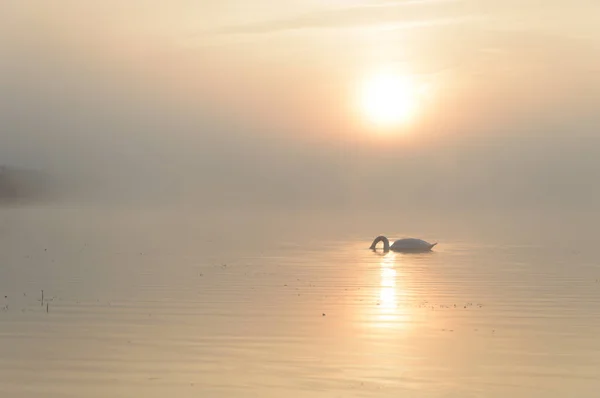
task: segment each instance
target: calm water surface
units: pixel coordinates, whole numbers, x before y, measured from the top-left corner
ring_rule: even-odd
[[[154,223],[143,217],[101,216],[75,211],[20,210],[3,210],[0,232],[0,395],[10,397],[400,397],[596,397],[600,387],[600,275],[595,251],[541,241],[538,245],[504,245],[422,236],[440,242],[433,253],[408,255],[369,252],[370,236],[326,242],[287,240],[270,243],[237,231],[225,243],[198,220],[188,220],[183,224]]]

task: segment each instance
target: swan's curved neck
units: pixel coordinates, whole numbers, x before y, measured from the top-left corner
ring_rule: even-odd
[[[382,235],[374,239],[374,240],[370,248],[371,250],[375,250],[377,245],[379,242],[383,242],[384,248],[383,248],[385,252],[389,251],[390,247],[388,238]]]

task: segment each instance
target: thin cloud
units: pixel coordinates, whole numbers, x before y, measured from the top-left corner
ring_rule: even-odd
[[[351,5],[346,8],[373,8],[390,7],[399,6],[422,5],[438,3],[455,3],[462,2],[465,0],[371,0],[364,3]]]
[[[370,26],[394,26],[403,28],[430,26],[453,23],[459,23],[475,18],[471,15],[465,15],[464,10],[455,5],[460,2],[456,0],[409,0],[401,1],[372,2],[342,7],[329,8],[313,12],[281,19],[224,27],[207,33],[232,35],[241,34],[269,34],[295,30],[312,29],[329,29],[350,28]]]

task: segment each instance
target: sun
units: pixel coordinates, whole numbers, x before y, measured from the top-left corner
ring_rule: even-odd
[[[373,75],[364,81],[359,96],[361,109],[368,121],[380,127],[392,127],[409,121],[415,111],[417,99],[413,83],[408,77],[386,72],[387,73],[378,73]]]

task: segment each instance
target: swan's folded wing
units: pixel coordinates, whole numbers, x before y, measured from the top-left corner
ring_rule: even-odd
[[[412,238],[407,238],[403,239],[396,240],[392,246],[395,249],[404,249],[408,250],[423,249],[428,249],[432,247],[432,244],[420,239]]]

